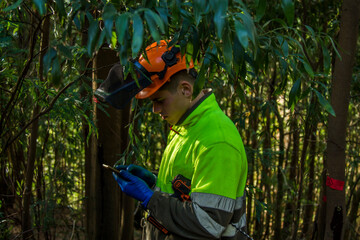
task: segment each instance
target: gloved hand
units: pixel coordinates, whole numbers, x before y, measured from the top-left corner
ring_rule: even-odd
[[[146,208],[149,201],[153,194],[153,192],[149,187],[143,180],[138,177],[133,175],[127,171],[121,169],[119,174],[113,173],[113,175],[115,179],[118,183],[123,192],[139,201],[141,201],[144,208]]]
[[[155,175],[146,169],[140,166],[132,164],[128,165],[119,165],[115,166],[116,169],[121,170],[125,170],[136,176],[140,178],[147,183],[147,185],[151,188],[155,185],[156,179]]]

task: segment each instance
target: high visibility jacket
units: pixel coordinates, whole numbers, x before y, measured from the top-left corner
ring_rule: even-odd
[[[184,114],[168,136],[168,144],[164,152],[162,159],[156,184],[157,189],[147,205],[152,216],[171,233],[167,236],[147,223],[145,239],[247,239],[240,231],[245,231],[246,224],[245,205],[245,186],[247,174],[247,160],[242,140],[234,124],[222,111],[216,101],[214,94],[209,92]],[[182,202],[178,199],[170,196],[174,193],[170,182],[179,174],[191,180],[190,202]]]

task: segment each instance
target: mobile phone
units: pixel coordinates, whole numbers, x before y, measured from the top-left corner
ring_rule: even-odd
[[[118,174],[121,172],[119,170],[108,165],[104,164],[101,165],[104,167],[104,168],[116,173]]]

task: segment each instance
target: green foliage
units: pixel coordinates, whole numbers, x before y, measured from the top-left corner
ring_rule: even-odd
[[[335,38],[338,31],[338,15],[340,3],[323,1],[309,1],[309,11],[295,1],[289,0],[276,1],[204,0],[182,1],[178,0],[110,1],[19,0],[15,1],[4,0],[0,2],[0,69],[1,106],[0,131],[1,170],[4,174],[0,183],[14,182],[5,193],[9,196],[15,196],[16,200],[1,198],[1,217],[6,219],[0,223],[1,231],[13,237],[15,229],[6,228],[20,221],[9,216],[3,210],[5,202],[16,205],[23,197],[30,124],[33,119],[34,105],[40,107],[39,128],[32,208],[34,226],[49,234],[60,225],[66,229],[73,224],[65,219],[56,222],[62,212],[79,222],[83,221],[85,145],[89,145],[91,135],[97,136],[96,121],[93,114],[91,74],[94,70],[89,63],[101,47],[108,47],[118,52],[120,62],[126,66],[127,74],[134,74],[128,60],[139,56],[148,44],[161,39],[170,39],[170,45],[178,45],[188,62],[193,59],[198,75],[194,88],[194,96],[205,87],[213,87],[222,109],[233,119],[242,136],[248,153],[249,171],[249,185],[247,189],[252,206],[249,227],[251,233],[258,234],[259,239],[266,230],[255,229],[255,222],[266,224],[267,218],[271,212],[271,227],[275,226],[274,216],[277,208],[282,209],[296,199],[299,187],[299,179],[290,179],[291,159],[295,154],[294,133],[299,133],[299,152],[303,149],[306,119],[318,127],[315,178],[315,193],[319,192],[322,154],[325,150],[327,118],[328,114],[336,116],[330,102],[332,64],[338,53]],[[152,113],[150,103],[134,101],[132,107],[133,118],[129,126],[129,145],[119,158],[121,163],[135,163],[156,170],[159,166],[161,155],[167,141],[168,126]],[[355,186],[359,163],[359,120],[359,97],[360,93],[359,60],[358,55],[352,84],[349,111],[348,147],[349,158],[347,180],[350,186]],[[50,17],[49,47],[41,49],[45,17]],[[300,199],[301,207],[309,203],[319,202],[317,196],[312,199]],[[280,130],[285,132],[285,149],[281,150]],[[278,206],[274,194],[281,194],[285,197]],[[109,106],[97,104],[98,108],[107,113]],[[267,194],[269,185],[273,193],[270,198]],[[279,164],[281,156],[285,158],[284,163]],[[294,118],[298,121],[296,126],[292,126]],[[305,173],[310,175],[307,163]],[[280,190],[281,178],[284,183]],[[87,135],[83,133],[85,126]]]

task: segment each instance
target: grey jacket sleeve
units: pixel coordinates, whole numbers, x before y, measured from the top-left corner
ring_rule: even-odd
[[[158,220],[166,229],[172,233],[180,236],[184,238],[195,239],[219,239],[233,217],[233,213],[235,206],[235,200],[214,194],[200,193],[192,193],[191,198],[192,202],[182,202],[178,199],[170,196],[169,194],[158,192],[155,191],[147,206],[152,216]]]

